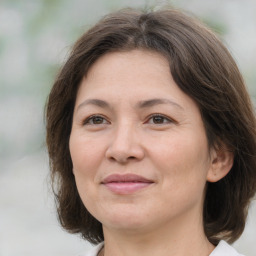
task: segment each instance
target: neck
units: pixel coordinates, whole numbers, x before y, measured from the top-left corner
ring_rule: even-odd
[[[206,239],[201,222],[181,223],[177,221],[173,226],[173,224],[165,225],[164,228],[155,228],[151,230],[140,230],[126,231],[111,229],[103,227],[105,242],[104,251],[103,249],[102,255],[107,256],[180,256],[199,256],[197,255],[209,256],[215,247]]]

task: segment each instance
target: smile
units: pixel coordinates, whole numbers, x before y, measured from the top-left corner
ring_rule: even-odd
[[[153,181],[145,178],[141,176],[133,174],[126,174],[124,175],[114,174],[105,178],[101,184],[102,184],[112,192],[118,194],[131,194],[147,187],[154,183]]]

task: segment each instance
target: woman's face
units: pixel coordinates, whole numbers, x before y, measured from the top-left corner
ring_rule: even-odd
[[[186,224],[197,221],[201,221],[205,185],[211,168],[211,159],[205,131],[200,112],[195,102],[188,96],[181,91],[172,78],[167,60],[158,53],[139,50],[134,51],[109,53],[97,60],[81,83],[77,96],[74,113],[70,142],[70,149],[73,165],[73,170],[78,190],[82,200],[89,212],[103,224],[103,228],[133,230],[153,230],[159,227],[173,227],[179,223]]]

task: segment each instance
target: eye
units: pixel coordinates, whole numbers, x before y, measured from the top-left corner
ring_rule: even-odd
[[[159,114],[153,114],[155,115],[151,115],[147,122],[151,124],[162,124],[171,123],[174,121],[169,118],[163,115]]]
[[[99,115],[94,115],[89,117],[82,123],[85,125],[94,125],[109,124],[109,121],[108,121],[103,117]]]

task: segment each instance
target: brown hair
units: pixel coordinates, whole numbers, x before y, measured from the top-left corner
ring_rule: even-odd
[[[47,131],[47,142],[50,160],[50,165],[59,219],[63,227],[72,233],[81,233],[84,238],[95,244],[103,241],[102,225],[87,211],[78,194],[72,170],[72,163],[69,150],[69,138],[71,130],[73,112],[77,91],[81,80],[95,61],[107,52],[114,51],[128,51],[134,49],[146,49],[159,52],[169,60],[170,71],[177,85],[198,104],[205,127],[210,147],[217,147],[223,144],[234,153],[234,164],[228,175],[216,183],[207,183],[203,213],[205,234],[211,242],[215,244],[221,239],[231,242],[235,241],[243,233],[249,204],[256,191],[256,161],[255,156],[256,148],[255,117],[252,105],[240,73],[232,57],[224,46],[211,31],[195,19],[179,11],[167,8],[162,10],[147,12],[131,9],[122,10],[106,16],[80,38],[74,46],[70,56],[62,68],[54,84],[49,97],[46,111]]]

